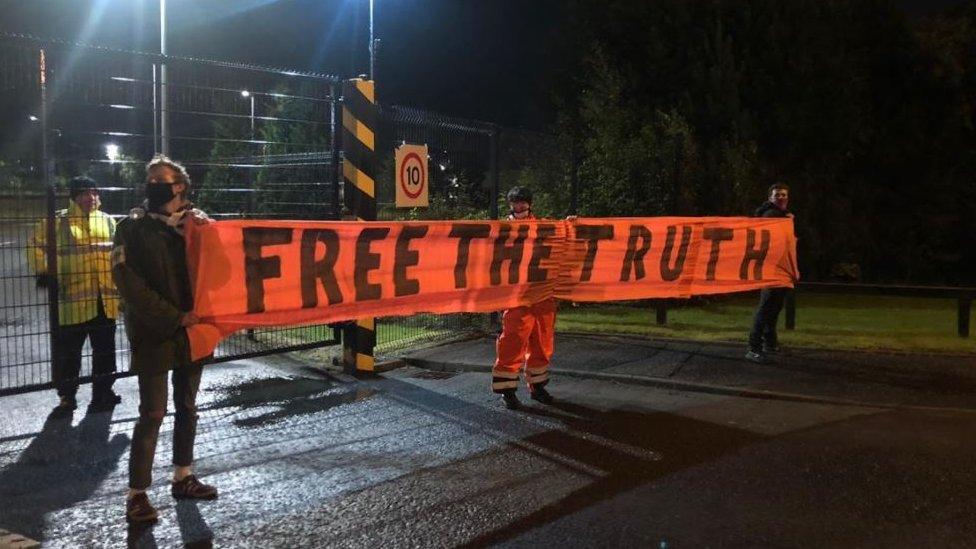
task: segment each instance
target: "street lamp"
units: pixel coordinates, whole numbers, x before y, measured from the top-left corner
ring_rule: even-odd
[[[104,146],[105,150],[105,154],[110,163],[115,163],[119,160],[120,156],[120,148],[118,144],[109,143]]]
[[[242,97],[250,100],[250,138],[253,142],[255,135],[255,100],[254,95],[245,89],[240,92]]]

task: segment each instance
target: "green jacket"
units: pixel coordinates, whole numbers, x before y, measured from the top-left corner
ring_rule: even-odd
[[[157,373],[190,364],[189,342],[181,321],[183,314],[193,310],[193,297],[187,267],[184,238],[176,230],[162,221],[135,209],[129,216],[118,224],[112,255],[112,275],[122,299],[122,307],[126,329],[132,353],[131,368],[138,373]]]

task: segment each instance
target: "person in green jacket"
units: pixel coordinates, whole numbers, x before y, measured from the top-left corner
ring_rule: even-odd
[[[112,255],[112,275],[122,299],[125,324],[131,350],[131,367],[137,373],[140,398],[140,415],[134,430],[131,444],[126,515],[128,522],[144,523],[157,521],[158,513],[149,501],[146,492],[151,483],[152,464],[161,423],[166,414],[169,371],[173,371],[172,377],[174,409],[173,450],[174,475],[170,490],[174,498],[213,499],[217,497],[217,489],[199,481],[191,470],[197,421],[196,400],[204,361],[191,362],[186,328],[199,322],[193,311],[193,298],[187,266],[183,229],[184,223],[206,223],[210,221],[203,212],[194,209],[188,199],[190,180],[185,167],[164,156],[156,156],[146,166],[146,201],[118,225]]]

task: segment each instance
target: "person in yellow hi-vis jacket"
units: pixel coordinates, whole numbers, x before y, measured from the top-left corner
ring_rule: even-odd
[[[112,241],[115,233],[115,221],[101,210],[97,182],[81,175],[69,181],[69,207],[56,213],[55,225],[57,273],[50,273],[47,264],[47,220],[38,221],[28,248],[28,259],[35,273],[38,287],[46,287],[57,277],[59,328],[56,335],[53,362],[53,375],[60,400],[58,408],[65,412],[75,409],[81,363],[81,355],[85,340],[89,339],[92,350],[92,373],[94,377],[90,411],[110,410],[122,399],[112,391],[116,368],[115,347],[116,320],[120,303],[111,274]]]

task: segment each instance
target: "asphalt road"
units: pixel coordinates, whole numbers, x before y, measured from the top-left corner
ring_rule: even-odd
[[[976,542],[976,525],[970,500],[976,491],[976,414],[962,410],[940,411],[794,402],[678,391],[558,376],[552,387],[558,406],[530,405],[518,413],[505,410],[487,390],[488,376],[482,373],[450,373],[404,368],[367,382],[322,375],[281,357],[270,363],[246,362],[214,365],[204,374],[196,471],[222,491],[216,502],[176,503],[168,496],[171,417],[163,424],[151,497],[161,510],[161,520],[155,527],[133,531],[122,520],[128,444],[136,412],[135,379],[120,380],[116,386],[126,399],[113,414],[84,414],[84,402],[71,421],[44,417],[55,400],[51,392],[0,398],[0,526],[44,541],[50,547],[180,546],[279,547],[618,546],[622,547],[855,546],[972,547]]]

